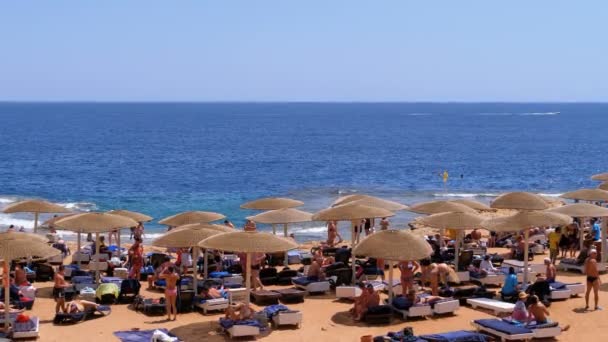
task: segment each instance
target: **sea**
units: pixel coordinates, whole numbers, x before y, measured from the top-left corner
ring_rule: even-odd
[[[238,208],[244,202],[266,196],[282,196],[302,200],[306,204],[300,209],[314,212],[328,206],[340,196],[357,193],[371,194],[408,204],[432,200],[466,198],[487,202],[502,192],[524,190],[554,196],[570,190],[597,186],[590,175],[608,170],[608,133],[608,104],[598,103],[84,103],[33,103],[3,102],[0,106],[0,208],[26,198],[40,198],[59,203],[74,211],[134,210],[154,216],[155,221],[146,224],[146,239],[152,239],[166,231],[156,220],[183,211],[198,210],[221,212],[237,225],[256,212]],[[289,226],[298,241],[321,239],[327,234],[322,223],[314,222]],[[28,229],[33,228],[33,214],[0,214],[0,228],[11,224]],[[404,227],[417,215],[400,211],[392,220],[394,227]],[[448,181],[443,183],[443,171],[448,171]]]

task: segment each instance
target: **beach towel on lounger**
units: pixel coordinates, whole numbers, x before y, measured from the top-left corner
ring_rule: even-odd
[[[271,305],[263,309],[264,314],[266,315],[269,320],[280,312],[283,311],[290,311],[288,307],[284,305],[280,304],[275,304],[277,305]]]
[[[171,337],[178,338],[173,334],[172,334],[166,329],[153,329],[149,330],[125,331],[114,332],[114,335],[122,342],[148,342],[152,341],[152,337],[156,331],[160,331],[167,335]]]
[[[488,340],[486,336],[482,334],[475,332],[462,330],[460,331],[454,331],[445,333],[424,335],[419,336],[420,339],[430,342],[484,342]]]
[[[524,334],[528,334],[532,333],[532,330],[525,327],[509,323],[499,319],[481,319],[473,321],[483,327],[487,328],[503,333],[511,335]]]
[[[56,324],[72,324],[80,322],[93,317],[97,316],[96,313],[100,313],[100,317],[109,315],[111,312],[110,306],[100,305],[97,310],[93,309],[78,312],[74,313],[57,313],[54,318],[53,323]]]
[[[243,325],[257,327],[261,329],[262,331],[265,327],[258,321],[253,319],[237,321],[225,318],[220,318],[219,322],[220,326],[224,329],[228,329],[235,325]]]

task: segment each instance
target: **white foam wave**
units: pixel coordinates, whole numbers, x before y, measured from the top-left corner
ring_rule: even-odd
[[[298,229],[298,228],[293,229],[294,232],[301,233],[305,233],[314,234],[323,233],[327,232],[327,228],[323,226],[319,227],[315,227],[301,228]]]
[[[561,113],[559,112],[533,112],[529,113],[522,113],[517,115],[524,116],[546,116],[557,115]]]
[[[485,197],[495,197],[499,196],[499,194],[493,193],[436,193],[432,195],[435,197],[453,197],[464,198]]]
[[[435,114],[432,113],[409,113],[406,115],[411,116],[430,116]]]
[[[0,203],[3,204],[9,204],[15,202],[16,200],[15,198],[5,197],[0,197]]]
[[[97,205],[93,203],[89,202],[70,202],[66,203],[57,203],[60,205],[68,209],[78,211],[83,211],[87,212],[92,211],[97,209]]]
[[[6,215],[2,214],[4,215],[0,215],[0,227],[7,227],[11,225],[13,225],[17,227],[22,227],[30,229],[34,227],[34,220],[24,219],[20,218],[16,218],[10,215]]]
[[[521,113],[501,112],[494,113],[488,112],[490,113],[480,113],[474,114],[472,115],[487,116],[539,116],[546,116],[557,115],[561,113],[559,112],[525,112]]]
[[[562,193],[539,193],[537,194],[541,196],[552,197],[559,197],[564,194]]]

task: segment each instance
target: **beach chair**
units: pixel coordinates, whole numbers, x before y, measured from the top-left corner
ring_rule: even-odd
[[[154,299],[150,298],[144,298],[139,296],[134,300],[133,307],[135,311],[141,311],[148,316],[163,315],[166,313],[166,308],[165,299],[163,298]]]
[[[38,317],[31,317],[25,322],[20,322],[17,320],[13,323],[12,336],[13,339],[33,339],[39,337],[39,329],[40,323]]]
[[[119,286],[114,283],[102,283],[97,287],[96,292],[96,298],[99,303],[106,304],[113,304],[117,302],[120,292]]]
[[[277,305],[272,305],[265,308],[262,311],[268,321],[270,321],[275,328],[286,325],[290,325],[300,327],[302,320],[302,312],[295,310],[291,310],[283,304],[279,304]]]
[[[232,289],[227,289],[228,293],[229,304],[233,304],[239,302],[244,302],[247,298],[247,289],[245,288],[230,288]]]
[[[571,295],[573,296],[577,296],[581,294],[585,293],[585,285],[582,283],[566,283],[565,286],[571,291]]]
[[[461,305],[465,305],[467,299],[472,298],[494,298],[496,291],[488,291],[484,286],[474,285],[458,285],[440,289],[439,295],[443,297],[452,297],[458,300]]]
[[[118,300],[120,303],[131,302],[138,296],[141,288],[140,282],[136,279],[123,279],[120,285],[120,292]]]
[[[265,268],[260,270],[259,276],[261,281],[264,286],[275,285],[277,285],[276,284],[278,280],[278,272],[276,268],[272,267],[270,268]]]
[[[288,288],[286,289],[272,290],[282,296],[278,299],[283,303],[299,303],[304,302],[304,297],[306,293],[305,291],[300,290],[296,288]]]
[[[72,262],[73,264],[77,264],[80,261],[81,264],[87,264],[90,262],[91,258],[90,254],[79,251],[78,251],[72,254]]]
[[[561,300],[568,299],[572,296],[572,292],[565,284],[561,283],[550,283],[549,286],[550,286],[550,290],[549,299],[552,300]]]
[[[263,290],[254,290],[256,291],[251,291],[250,295],[253,302],[258,305],[274,305],[278,304],[281,294],[273,291]]]
[[[357,297],[361,295],[362,291],[358,286],[339,286],[337,287],[336,288],[336,298],[341,299],[345,298],[346,299],[352,299]]]
[[[42,282],[47,281],[51,281],[53,278],[55,273],[53,267],[50,265],[41,263],[37,263],[33,265],[32,264],[32,268],[36,273],[36,281]]]
[[[161,332],[166,335],[173,338],[175,342],[181,341],[175,335],[171,333],[166,329],[137,330],[120,331],[112,333],[121,341],[124,342],[156,342],[159,340],[154,338],[157,332]]]
[[[254,337],[259,335],[261,331],[261,328],[266,328],[261,325],[259,321],[255,320],[251,320],[235,321],[228,319],[220,318],[219,323],[223,330],[232,338],[249,336]]]
[[[54,318],[53,322],[55,325],[72,324],[78,323],[92,318],[99,317],[108,316],[111,312],[111,308],[108,306],[104,306],[100,305],[97,309],[88,309],[80,312],[74,313],[57,313]]]
[[[505,277],[506,276],[502,273],[490,273],[483,277],[476,276],[472,274],[471,273],[470,281],[475,282],[485,286],[500,286],[504,283]]]
[[[98,288],[93,277],[91,276],[73,276],[71,280],[72,283],[77,291],[79,291],[86,287],[89,287],[94,289]]]
[[[228,299],[224,298],[212,299],[202,299],[198,297],[195,297],[194,302],[194,306],[202,310],[205,316],[209,311],[222,311],[228,308],[230,304]]]
[[[427,304],[416,304],[411,306],[407,305],[405,297],[401,296],[393,298],[391,305],[392,310],[402,316],[405,321],[407,318],[422,317],[431,316],[433,313],[431,306]]]
[[[330,285],[329,281],[311,280],[306,277],[297,277],[292,279],[292,283],[298,288],[304,290],[310,294],[315,294],[324,293],[330,290]]]
[[[459,300],[452,298],[447,298],[442,300],[437,301],[431,304],[433,314],[440,315],[449,314],[453,314],[460,308],[460,304]]]
[[[499,337],[501,341],[514,340],[528,340],[536,338],[555,338],[561,334],[561,329],[558,323],[554,322],[543,324],[539,324],[521,325],[521,323],[511,321],[503,319],[482,319],[472,321],[471,324],[479,331],[486,332]]]
[[[288,269],[284,269],[277,273],[277,285],[291,285],[292,283],[292,278],[299,276],[297,270]]]
[[[456,341],[479,342],[483,342],[490,341],[490,337],[479,332],[463,330],[455,331],[433,334],[419,335],[418,337],[421,341],[430,342],[447,342]]]
[[[467,304],[472,306],[471,307],[475,309],[479,307],[480,308],[486,309],[494,312],[495,315],[505,314],[509,314],[513,312],[515,304],[497,300],[488,298],[471,298],[467,300]]]

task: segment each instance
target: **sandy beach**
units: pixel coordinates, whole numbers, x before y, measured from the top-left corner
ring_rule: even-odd
[[[303,311],[303,322],[300,329],[292,328],[273,329],[266,335],[257,338],[261,341],[359,341],[362,335],[382,335],[389,331],[398,331],[406,327],[413,327],[415,334],[437,333],[471,328],[469,322],[474,319],[494,317],[489,313],[461,306],[455,315],[403,321],[395,316],[391,324],[371,326],[364,323],[355,323],[347,312],[353,306],[350,302],[336,300],[335,293],[330,292],[325,295],[307,296],[305,302],[300,304],[289,304],[290,308]],[[41,321],[40,334],[40,341],[111,341],[118,340],[112,333],[121,330],[166,328],[185,341],[224,341],[230,338],[218,332],[218,324],[219,312],[206,315],[196,311],[179,315],[177,321],[167,322],[164,316],[151,317],[132,310],[129,305],[123,304],[112,305],[112,312],[109,316],[87,321],[74,325],[61,326],[53,325],[54,305],[51,282],[37,283],[33,284],[38,288],[38,296],[33,310],[27,313],[39,316]],[[598,341],[602,331],[608,331],[608,311],[580,312],[585,303],[583,297],[553,302],[549,309],[552,317],[562,325],[570,324],[572,328],[557,339],[563,341]],[[569,282],[581,282],[585,279],[581,274],[573,273],[559,272],[558,280]],[[146,284],[142,284],[142,296],[157,298],[164,296],[160,291],[146,290]],[[600,296],[605,296],[608,291],[608,285],[602,285]],[[507,249],[496,248],[491,252],[506,253]],[[544,256],[537,255],[534,262],[541,263]],[[602,275],[603,283],[608,282],[608,275]],[[600,297],[600,305],[605,304],[605,299]],[[269,289],[279,288],[272,285]]]

